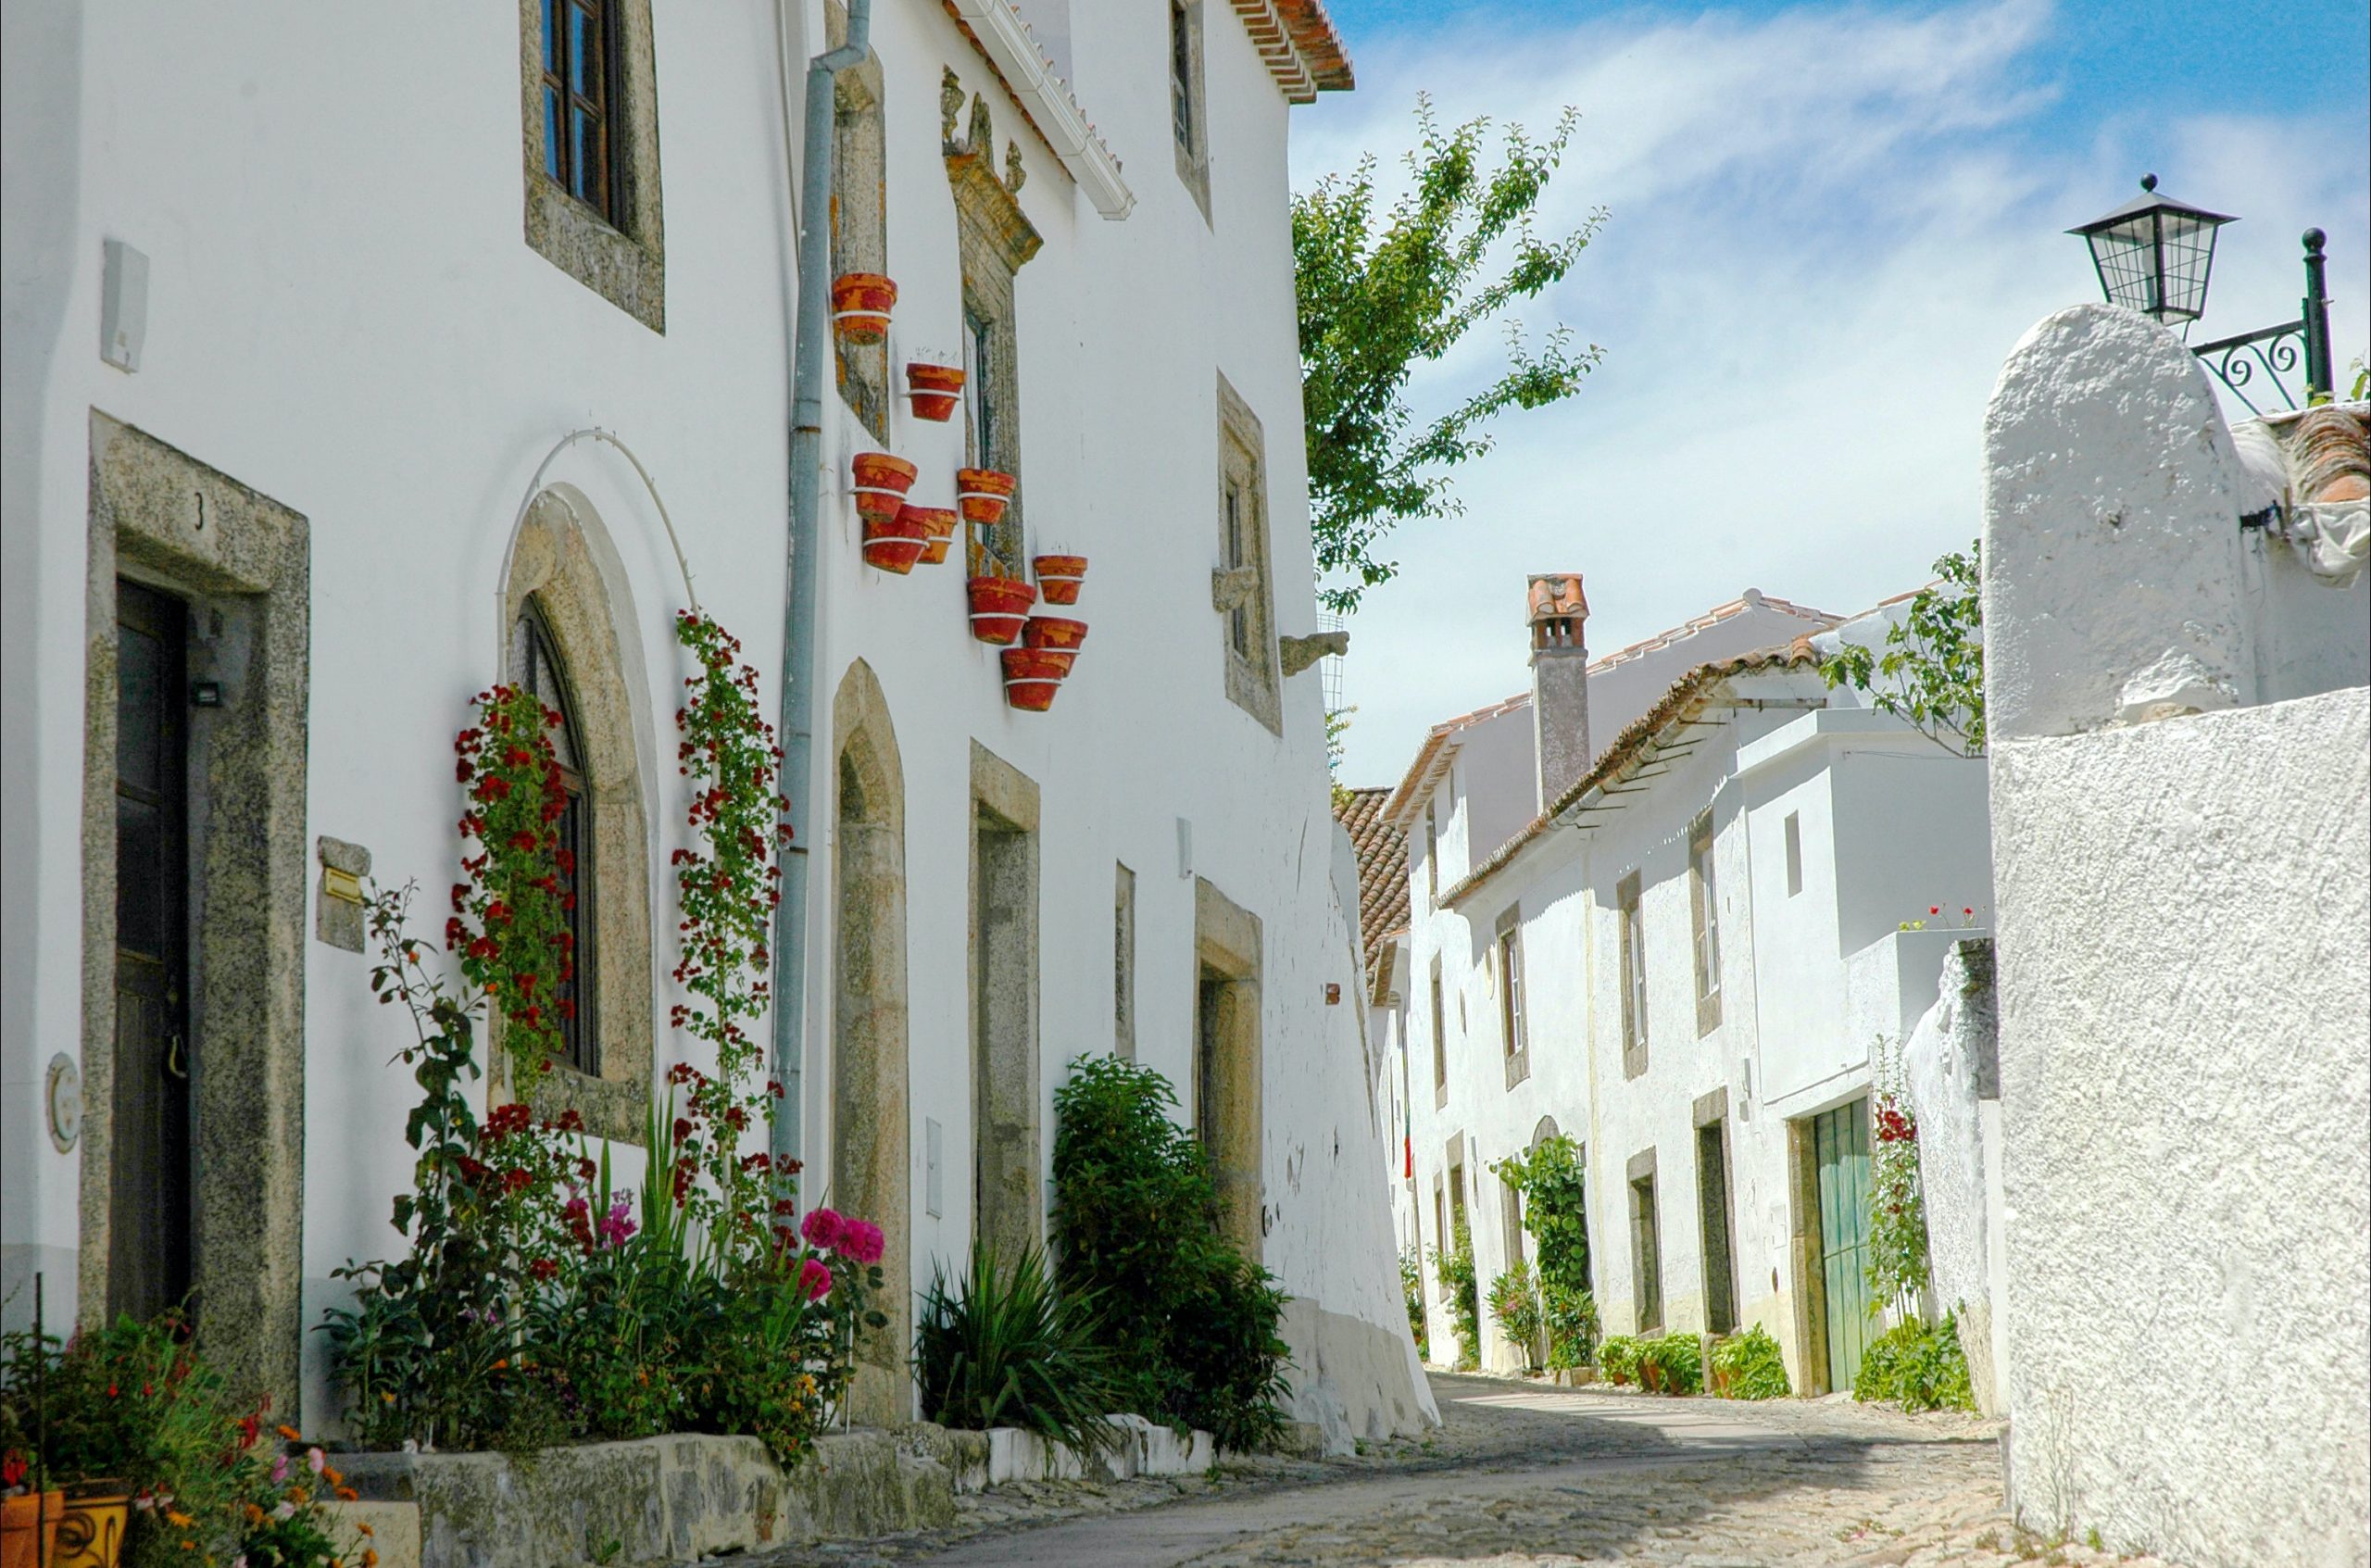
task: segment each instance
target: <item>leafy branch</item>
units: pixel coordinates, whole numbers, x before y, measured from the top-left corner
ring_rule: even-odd
[[[1914,594],[1904,620],[1888,627],[1882,653],[1864,645],[1845,644],[1819,663],[1820,672],[1831,688],[1848,684],[1865,694],[1875,709],[1903,718],[1945,748],[1966,757],[1983,756],[1986,748],[1980,574],[1980,541],[1965,554],[1949,553],[1933,563],[1938,580]]]

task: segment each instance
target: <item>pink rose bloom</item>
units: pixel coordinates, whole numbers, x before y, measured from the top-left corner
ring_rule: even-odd
[[[879,1262],[885,1248],[884,1236],[880,1227],[867,1221],[850,1218],[845,1221],[838,1248],[841,1254],[858,1264],[870,1265]]]
[[[270,1477],[272,1484],[276,1486],[286,1482],[289,1473],[289,1462],[287,1455],[283,1453],[276,1457]]]
[[[808,1213],[801,1223],[801,1234],[809,1244],[816,1248],[828,1250],[837,1248],[842,1243],[845,1223],[840,1215],[827,1208],[820,1208]]]
[[[803,1261],[800,1273],[801,1286],[809,1301],[820,1300],[831,1291],[833,1281],[829,1268],[816,1258],[810,1257]]]
[[[314,1474],[320,1474],[325,1465],[325,1457],[323,1451],[319,1447],[308,1449],[306,1458],[307,1466]]]

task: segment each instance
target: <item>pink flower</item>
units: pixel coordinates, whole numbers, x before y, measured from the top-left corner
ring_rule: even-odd
[[[306,1461],[309,1470],[316,1474],[320,1474],[325,1464],[325,1457],[322,1450],[317,1447],[308,1449],[306,1457]]]
[[[803,1261],[800,1273],[801,1288],[810,1301],[820,1300],[830,1292],[833,1283],[830,1269],[818,1259],[810,1257]]]
[[[845,1223],[840,1215],[827,1208],[820,1208],[809,1212],[801,1223],[801,1234],[809,1245],[820,1249],[834,1249],[842,1244]]]
[[[283,1453],[276,1458],[270,1473],[270,1481],[275,1486],[282,1484],[286,1481],[289,1474],[289,1458]]]
[[[846,1219],[838,1246],[841,1254],[858,1264],[870,1265],[878,1262],[884,1254],[885,1244],[883,1232],[876,1224],[859,1219]]]

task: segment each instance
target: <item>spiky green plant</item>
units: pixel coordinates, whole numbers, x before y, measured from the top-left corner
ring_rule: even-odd
[[[1018,1427],[1084,1451],[1104,1451],[1117,1444],[1122,1431],[1103,1418],[1118,1407],[1112,1356],[1098,1342],[1100,1318],[1094,1293],[1068,1296],[1056,1289],[1043,1252],[1032,1246],[1005,1264],[985,1242],[974,1247],[968,1270],[951,1284],[943,1273],[935,1276],[924,1297],[918,1331],[916,1361],[925,1409],[942,1424],[961,1428]]]

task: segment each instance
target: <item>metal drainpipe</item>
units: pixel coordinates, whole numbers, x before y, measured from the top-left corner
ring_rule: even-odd
[[[785,1090],[771,1128],[771,1152],[800,1159],[802,1151],[809,850],[815,837],[812,809],[812,746],[824,357],[829,330],[829,218],[834,147],[834,75],[868,55],[870,0],[848,0],[847,42],[810,59],[805,83],[804,131],[793,344],[792,428],[790,437],[790,530],[784,656],[778,729],[783,747],[784,822],[790,831],[774,931],[772,1028],[775,1075]]]

